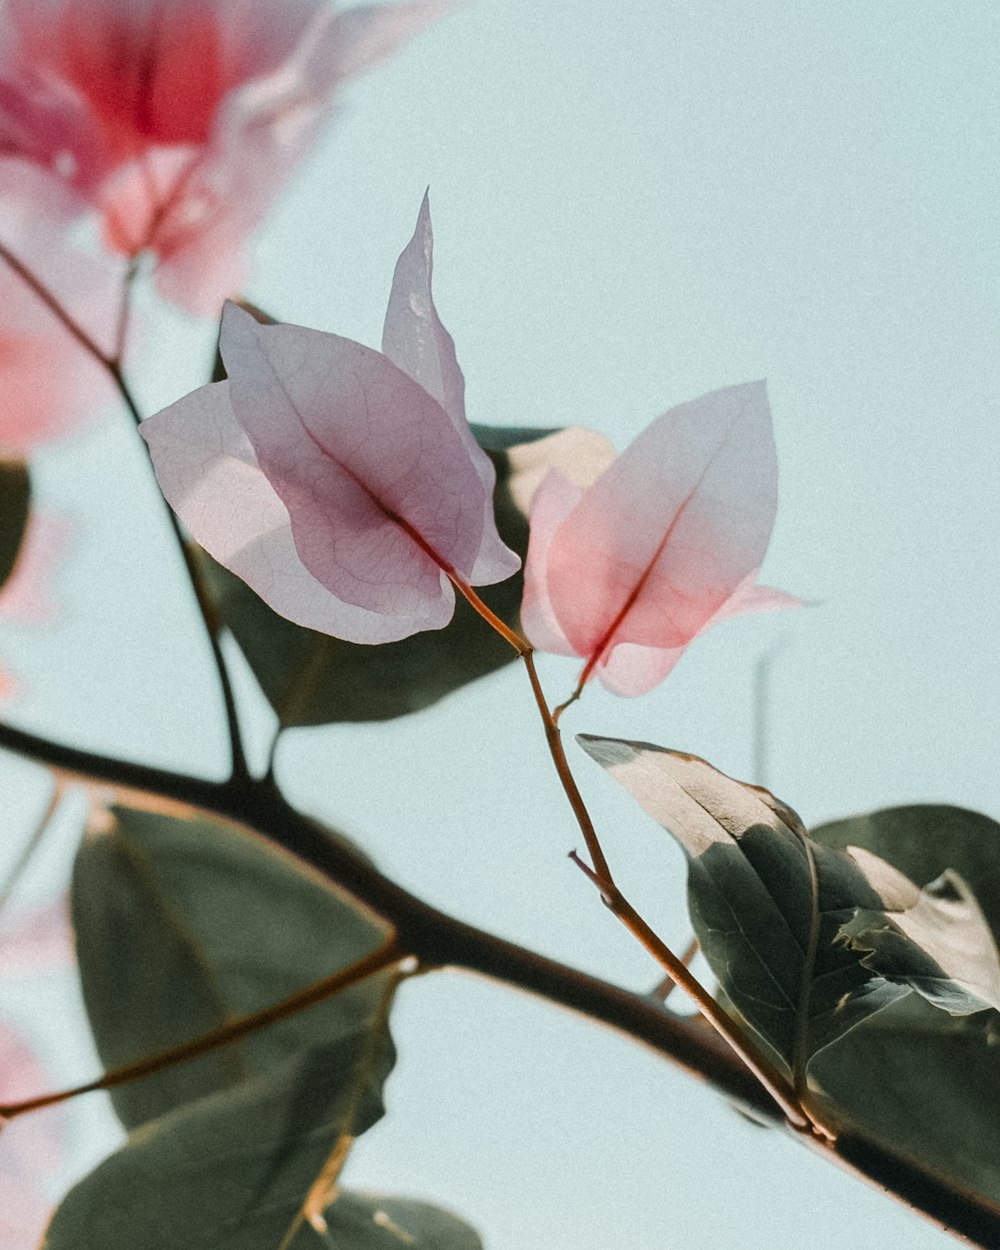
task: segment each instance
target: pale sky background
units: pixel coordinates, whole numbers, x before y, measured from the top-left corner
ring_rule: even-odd
[[[731,774],[752,779],[753,663],[774,647],[769,785],[810,823],[899,802],[946,801],[1000,814],[996,777],[1000,666],[996,665],[998,424],[998,5],[934,0],[636,0],[613,6],[591,0],[474,0],[343,95],[343,115],[260,236],[249,297],[280,317],[377,344],[393,267],[429,183],[436,241],[435,294],[467,377],[469,418],[503,425],[590,424],[623,446],[655,415],[711,389],[764,376],[769,382],[781,473],[779,514],[763,579],[819,605],[803,611],[727,623],[696,643],[661,689],[631,702],[591,689],[564,728],[648,740],[702,754]],[[347,1183],[431,1198],[467,1216],[491,1250],[837,1248],[853,1241],[931,1250],[952,1240],[779,1135],[751,1128],[713,1094],[621,1037],[484,982],[443,975],[408,986],[395,1016],[401,1059],[388,1088],[389,1116],[356,1146]],[[291,796],[349,830],[401,882],[476,923],[632,987],[649,988],[659,977],[564,857],[578,836],[548,761],[523,674],[514,667],[397,724],[297,732],[286,740],[279,763]],[[117,414],[39,461],[39,495],[77,526],[59,589],[65,614],[42,635],[5,628],[0,646],[27,684],[17,720],[55,737],[177,768],[218,774],[225,758],[211,675],[129,423]],[[682,859],[617,786],[574,749],[575,770],[623,886],[670,943],[686,944]],[[149,411],[204,381],[211,330],[176,318],[132,369]],[[22,996],[11,1006],[64,1077],[92,1074],[71,1019]],[[3,762],[14,845],[40,792],[28,767]],[[69,823],[27,885],[29,897],[53,889],[73,850]],[[542,678],[556,701],[573,687],[575,664],[548,658]]]

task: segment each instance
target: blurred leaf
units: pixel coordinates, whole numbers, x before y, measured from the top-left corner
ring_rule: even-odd
[[[344,1191],[334,1205],[325,1212],[328,1232],[318,1240],[315,1233],[301,1236],[301,1250],[318,1243],[340,1250],[401,1250],[404,1246],[417,1250],[482,1250],[482,1242],[473,1229],[451,1213],[423,1202],[368,1193],[353,1193]],[[297,1249],[300,1244],[298,1240],[294,1244]]]
[[[30,508],[30,485],[28,468],[25,462],[10,460],[0,460],[0,586],[9,578],[21,548],[27,527]]]
[[[782,1057],[790,1070],[802,1071],[811,1057],[873,1013],[914,989],[947,1001],[951,1010],[972,1012],[1000,999],[1000,964],[978,908],[942,902],[936,890],[922,891],[889,864],[867,852],[852,855],[811,840],[794,812],[767,792],[727,778],[702,760],[651,745],[581,735],[577,741],[637,799],[642,807],[680,842],[689,860],[689,906],[701,947],[724,991],[740,1013]],[[969,968],[948,951],[952,937],[958,950],[975,952]]]
[[[283,727],[389,719],[423,709],[470,682],[516,659],[513,648],[491,629],[460,596],[453,620],[445,629],[419,633],[401,641],[375,647],[350,643],[298,626],[276,614],[239,579],[203,555],[207,581],[224,620],[240,646]],[[512,493],[509,447],[511,438],[543,439],[547,431],[509,431],[479,426],[472,429],[498,469],[495,496],[497,523],[502,540],[524,558],[528,537],[527,517]],[[510,626],[517,628],[523,584],[520,572],[507,581],[479,589],[484,602]]]
[[[929,1164],[1000,1203],[1000,1012],[990,1011],[960,1018],[947,1016],[913,995],[875,1016],[817,1057],[809,1073],[835,1106],[835,1114],[865,1128],[894,1149]],[[880,855],[918,881],[940,877],[948,868],[959,871],[974,889],[996,936],[1000,937],[1000,824],[973,811],[942,805],[915,805],[882,810],[818,827],[811,836],[833,847],[861,846]]]
[[[373,921],[287,857],[219,819],[179,817],[117,806],[95,818],[77,857],[72,890],[72,906],[85,1002],[101,1060],[108,1067],[119,1066],[199,1036],[223,1024],[275,1002],[367,954],[386,936]],[[367,1026],[380,1006],[385,974],[357,985],[285,1021],[217,1051],[112,1091],[115,1110],[129,1129],[190,1101],[276,1070],[309,1047],[329,1046]]]
[[[275,1065],[270,1072],[171,1111],[132,1133],[124,1146],[69,1192],[56,1213],[43,1246],[51,1250],[277,1250],[313,1180],[341,1134],[357,1136],[382,1115],[380,1089],[392,1063],[388,1047],[365,1027],[358,1027]]]

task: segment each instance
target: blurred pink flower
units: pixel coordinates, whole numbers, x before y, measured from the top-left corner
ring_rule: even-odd
[[[75,964],[75,941],[71,925],[68,894],[62,893],[43,904],[27,910],[14,911],[8,908],[0,917],[0,976],[6,979],[16,976],[30,976],[45,973],[69,971]]]
[[[405,39],[447,10],[439,0],[362,7],[339,14],[321,0],[5,0],[0,23],[0,153],[43,166],[102,214],[106,243],[130,258],[149,248],[156,256],[159,289],[166,297],[199,314],[216,314],[221,297],[238,289],[244,279],[244,244],[331,112],[334,92],[342,82],[393,52]]]
[[[113,395],[111,380],[102,365],[82,346],[17,273],[0,258],[0,456],[26,458],[38,446],[64,436],[93,419]],[[67,312],[105,353],[111,351],[122,266],[83,251],[66,240],[72,202],[43,172],[21,162],[0,160],[0,241],[33,273],[38,276]]]
[[[62,1116],[41,1112],[11,1121],[0,1133],[0,1244],[7,1250],[33,1250],[39,1243],[51,1215],[53,1204],[42,1190],[39,1179],[57,1171],[62,1164],[65,1152],[62,1129]],[[47,1083],[43,1070],[26,1042],[10,1025],[0,1022],[0,1100],[10,1101],[35,1095],[46,1088]]]
[[[695,637],[726,616],[793,606],[800,602],[785,593],[755,584],[775,519],[777,470],[769,407],[763,382],[722,389],[674,409],[654,421],[617,460],[611,450],[591,461],[586,480],[573,482],[555,470],[546,476],[532,500],[522,623],[529,640],[541,650],[585,658],[580,686],[595,674],[609,690],[625,695],[643,694],[662,681]]]
[[[57,1184],[67,1160],[65,1107],[59,1106],[14,1119],[0,1130],[0,1245],[5,1250],[35,1250],[52,1213],[53,1204],[44,1187],[46,1182]],[[63,895],[40,908],[0,918],[0,971],[5,979],[44,972],[69,972],[75,960],[67,897]],[[52,1084],[26,1039],[10,1023],[0,1020],[0,1102],[11,1102],[37,1095]]]
[[[493,518],[493,465],[474,441],[464,415],[463,383],[451,338],[438,319],[431,295],[432,236],[426,196],[415,234],[397,262],[383,336],[384,354],[338,336],[290,325],[262,325],[232,303],[223,314],[221,350],[229,381],[203,387],[146,421],[142,427],[163,493],[196,539],[212,556],[244,580],[277,612],[302,625],[354,642],[383,643],[448,624],[455,605],[450,574],[474,586],[503,580],[517,570],[519,559],[501,543]]]

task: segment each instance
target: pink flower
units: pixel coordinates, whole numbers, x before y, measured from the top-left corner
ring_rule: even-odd
[[[60,1169],[65,1155],[63,1116],[41,1111],[6,1124],[0,1134],[0,1243],[8,1250],[30,1250],[38,1245],[52,1212],[52,1201],[42,1190],[41,1179]],[[44,1071],[25,1040],[8,1024],[0,1021],[0,1099],[12,1101],[33,1096],[45,1089],[48,1083]]]
[[[199,389],[142,424],[161,489],[196,540],[220,562],[247,582],[274,610],[300,624],[353,642],[385,643],[448,624],[455,604],[451,578],[478,585],[501,581],[516,571],[520,561],[500,540],[493,515],[494,468],[473,439],[464,415],[464,384],[450,336],[439,321],[431,295],[431,226],[425,197],[415,234],[397,263],[384,330],[384,354],[338,336],[290,325],[261,325],[239,307],[226,304],[220,346],[229,380]]]
[[[533,497],[522,622],[529,639],[538,649],[585,658],[580,687],[595,673],[607,688],[624,696],[645,693],[667,676],[689,642],[727,615],[794,606],[799,600],[755,583],[775,518],[777,470],[769,407],[763,382],[722,389],[658,417],[617,460],[609,448],[603,461],[591,463],[588,482],[571,482],[555,470],[549,473]]]
[[[36,447],[64,436],[98,415],[113,393],[110,378],[98,361],[81,346],[17,273],[0,260],[0,456],[25,459]],[[97,258],[74,247],[64,237],[69,224],[67,198],[38,170],[19,162],[0,161],[0,239],[29,270],[38,275],[78,324],[106,351],[110,349],[121,266],[107,258]]]
[[[4,979],[70,970],[75,966],[75,943],[69,915],[69,899],[67,894],[60,894],[43,905],[16,912],[7,909],[0,919],[0,974]]]
[[[410,35],[446,10],[438,0],[358,8],[338,15],[324,0],[6,0],[0,23],[0,152],[44,167],[102,213],[106,243],[130,258],[147,249],[156,255],[161,293],[195,312],[214,313],[223,294],[239,287],[244,275],[243,248],[293,168],[330,115],[332,95],[342,82],[389,54]]]
[[[0,1134],[0,1244],[7,1250],[30,1250],[38,1245],[54,1206],[46,1188],[59,1182],[67,1162],[66,1135],[66,1107],[58,1106],[17,1118],[3,1125]],[[38,909],[0,918],[0,972],[6,980],[21,975],[70,971],[76,961],[66,895]],[[32,1097],[51,1087],[52,1081],[25,1038],[7,1022],[0,1020],[0,1103],[13,1102]]]

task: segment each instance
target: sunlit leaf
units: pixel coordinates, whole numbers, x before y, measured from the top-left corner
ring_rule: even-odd
[[[107,1068],[122,1065],[188,1040],[270,1004],[360,958],[379,945],[385,935],[372,920],[291,860],[237,829],[207,817],[187,819],[118,806],[94,820],[75,863],[72,900],[84,997],[101,1059]],[[310,1047],[331,1045],[368,1024],[379,1007],[385,977],[375,977],[248,1039],[114,1091],[112,1096],[121,1121],[130,1129],[189,1101],[275,1071]]]
[[[1000,1012],[989,1011],[963,1017],[949,1016],[913,995],[871,1018],[815,1058],[810,1075],[831,1101],[836,1117],[854,1122],[883,1140],[889,1147],[926,1163],[1000,1203]],[[942,805],[912,805],[881,810],[823,825],[810,832],[814,838],[834,847],[860,846],[885,858],[915,880],[935,879],[949,869],[957,870],[974,890],[996,936],[1000,937],[1000,827],[988,817],[965,809]]]
[[[644,810],[680,842],[689,860],[689,905],[701,946],[727,998],[793,1070],[803,1071],[810,1057],[872,1014],[913,989],[947,1002],[951,1011],[971,1012],[1000,1001],[1000,963],[978,908],[935,912],[935,891],[923,891],[884,861],[865,851],[855,856],[810,840],[795,813],[767,792],[730,779],[700,759],[647,744],[583,736],[577,741],[637,799]],[[958,946],[975,951],[972,965],[958,969],[946,955],[948,938],[940,938],[939,926],[948,927]],[[880,928],[893,953],[873,959],[873,936]]]
[[[812,837],[828,845],[844,849],[849,846],[862,847],[889,862],[912,880],[920,882],[932,881],[949,869],[958,872],[972,888],[995,935],[1000,936],[1000,824],[986,815],[956,806],[936,804],[915,804],[878,810],[821,825],[809,831]]]

